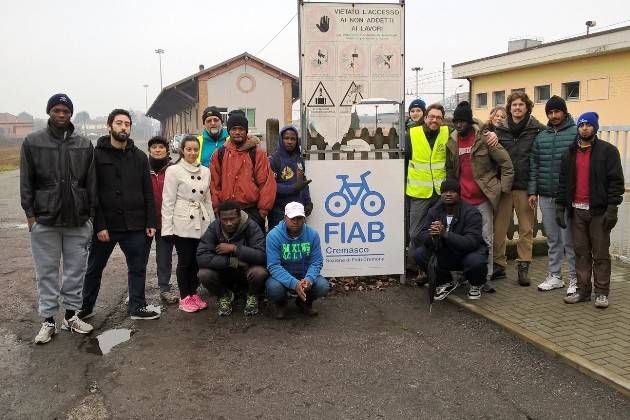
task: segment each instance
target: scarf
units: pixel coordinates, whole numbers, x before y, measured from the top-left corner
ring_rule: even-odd
[[[516,139],[520,137],[521,134],[527,125],[529,121],[530,117],[530,114],[527,114],[519,123],[515,123],[513,120],[511,115],[509,115],[507,119],[508,125],[508,127],[510,131]]]
[[[155,159],[151,157],[149,157],[150,167],[151,165],[151,170],[156,173],[157,173],[163,169],[169,162],[171,157],[167,157],[163,159]]]

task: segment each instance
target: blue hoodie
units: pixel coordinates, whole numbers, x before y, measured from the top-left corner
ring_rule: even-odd
[[[221,129],[216,140],[212,137],[208,131],[204,128],[201,135],[198,136],[200,144],[200,152],[198,160],[203,166],[210,167],[210,164],[212,156],[216,150],[223,146],[228,136],[228,132],[225,128],[221,128]]]
[[[287,234],[285,222],[281,221],[278,225],[269,232],[266,239],[267,267],[272,277],[288,288],[295,289],[298,281],[303,278],[313,282],[320,274],[323,263],[319,234],[305,223],[301,235],[297,238],[292,238]]]
[[[290,154],[285,148],[282,138],[283,134],[289,130],[293,130],[297,135],[298,131],[297,128],[291,125],[286,125],[280,131],[280,136],[277,150],[271,155],[270,160],[271,167],[275,175],[277,187],[276,199],[273,207],[284,210],[285,205],[291,202],[299,202],[305,205],[311,202],[310,193],[308,185],[296,192],[293,186],[299,179],[306,179],[304,160],[301,155],[301,150],[298,137],[298,144],[294,152]]]

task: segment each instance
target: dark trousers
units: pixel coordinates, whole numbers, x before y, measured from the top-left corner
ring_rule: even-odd
[[[198,275],[199,279],[206,289],[213,295],[219,297],[223,296],[230,290],[234,291],[240,286],[246,286],[247,292],[249,294],[260,296],[264,293],[265,283],[269,275],[268,271],[262,266],[252,266],[247,269],[240,268],[236,269],[215,270],[206,268],[200,268]]]
[[[246,212],[250,218],[258,224],[264,234],[266,231],[265,225],[266,221],[260,214],[257,207],[256,206],[252,206],[247,208],[241,209]]]
[[[100,289],[103,271],[117,243],[125,256],[128,269],[128,282],[129,300],[128,311],[131,315],[146,305],[145,297],[146,263],[145,249],[146,245],[146,236],[145,231],[109,232],[110,242],[102,242],[93,234],[88,260],[88,265],[83,288],[83,308],[91,310],[95,305]]]
[[[178,286],[182,300],[188,296],[196,294],[199,281],[197,274],[198,268],[196,257],[197,249],[200,239],[176,237],[174,243],[178,257],[176,272]]]
[[[458,256],[447,248],[442,248],[438,253],[438,266],[443,275],[438,276],[441,278],[449,278],[447,272],[454,271],[463,271],[464,276],[472,286],[480,286],[485,283],[487,274],[487,263],[488,259],[487,254],[481,251],[475,251],[462,256]],[[422,270],[427,272],[428,263],[433,251],[422,246],[417,248],[414,254],[415,261]]]
[[[593,276],[595,293],[608,296],[609,292],[611,272],[611,260],[609,252],[610,242],[610,231],[604,227],[604,215],[592,216],[589,210],[573,209],[573,215],[571,225],[575,255],[575,264],[578,287],[578,292],[583,295],[590,295],[592,290],[591,275]]]
[[[170,281],[172,268],[172,255],[174,244],[166,241],[161,236],[161,230],[159,229],[155,233],[156,255],[157,275],[160,292],[166,292],[170,291],[171,287]],[[150,237],[146,237],[146,244],[145,253],[146,264],[148,264],[153,238]]]
[[[281,222],[284,218],[284,208],[277,207],[274,207],[269,213],[267,217],[268,223],[268,227],[269,231],[270,231]]]

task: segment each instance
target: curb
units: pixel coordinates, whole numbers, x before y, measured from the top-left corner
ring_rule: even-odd
[[[552,356],[560,358],[565,362],[588,376],[611,387],[630,399],[630,381],[613,372],[601,367],[594,363],[574,353],[565,350],[553,343],[487,310],[470,303],[459,297],[451,294],[446,298],[450,302],[467,309],[476,314],[484,317],[492,321],[514,335],[533,344]]]

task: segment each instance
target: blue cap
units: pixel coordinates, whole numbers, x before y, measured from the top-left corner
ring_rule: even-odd
[[[596,133],[599,129],[599,115],[595,112],[586,112],[581,115],[577,121],[576,125],[579,127],[580,126],[585,123],[587,123],[593,127],[594,127]]]
[[[420,108],[423,112],[423,114],[426,114],[426,105],[424,101],[420,99],[414,99],[410,104],[408,110],[409,111],[413,108]]]

